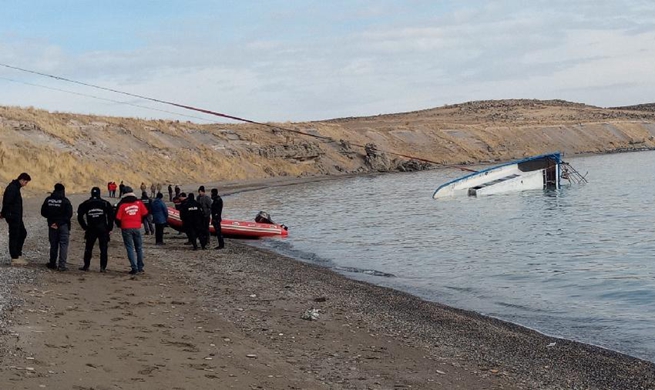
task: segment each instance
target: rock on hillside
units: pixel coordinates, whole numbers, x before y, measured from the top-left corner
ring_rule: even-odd
[[[187,122],[92,116],[50,112],[29,108],[0,107],[0,178],[2,186],[23,171],[29,172],[34,179],[28,190],[42,192],[58,181],[65,183],[70,191],[85,192],[93,185],[103,186],[109,181],[124,182],[136,187],[142,182],[184,183],[252,179],[276,176],[331,175],[380,171],[425,169],[431,166],[424,161],[409,161],[407,156],[447,165],[505,160],[557,150],[568,154],[609,152],[655,148],[655,112],[650,105],[607,109],[557,100],[500,100],[470,102],[421,111],[356,118],[344,118],[317,122],[273,124],[266,126],[247,124],[219,124],[201,125]]]

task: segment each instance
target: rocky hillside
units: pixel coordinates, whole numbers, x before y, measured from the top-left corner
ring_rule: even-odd
[[[30,191],[48,191],[56,181],[64,182],[71,191],[87,191],[93,185],[103,186],[109,181],[121,181],[136,187],[142,182],[182,183],[253,179],[275,176],[331,175],[372,171],[424,169],[428,166],[465,164],[509,159],[558,150],[566,155],[648,149],[655,148],[655,112],[652,104],[618,108],[602,108],[562,101],[503,100],[472,102],[413,112],[357,118],[344,118],[318,122],[259,125],[247,124],[224,124],[202,125],[187,122],[91,116],[48,112],[30,108],[0,107],[0,182],[3,186],[24,170],[33,176]],[[401,156],[411,156],[427,161],[411,161]]]

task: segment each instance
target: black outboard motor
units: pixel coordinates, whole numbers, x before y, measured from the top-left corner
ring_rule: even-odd
[[[275,224],[275,222],[273,221],[268,213],[263,211],[261,211],[256,215],[255,220],[255,222],[260,223]],[[288,230],[288,226],[282,224],[280,225],[284,230]]]
[[[255,222],[259,223],[263,223],[274,224],[274,223],[267,212],[261,211],[256,215],[255,220]]]

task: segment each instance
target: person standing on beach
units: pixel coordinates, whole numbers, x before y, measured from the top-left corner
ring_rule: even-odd
[[[190,193],[183,202],[180,207],[180,218],[190,243],[193,247],[193,250],[198,250],[197,238],[201,229],[203,229],[203,224],[205,219],[202,207],[194,198],[194,194]],[[206,249],[206,242],[204,246],[201,240],[201,245],[202,249]],[[183,198],[185,194],[180,194],[180,198]]]
[[[146,192],[147,188],[145,183],[143,181],[140,186],[141,193],[142,192]]]
[[[210,233],[209,229],[211,217],[211,211],[212,199],[206,195],[205,188],[204,186],[199,186],[198,193],[197,202],[201,205],[203,213],[204,219],[202,227],[199,231],[199,240],[203,249],[209,244]]]
[[[143,218],[143,222],[145,233],[145,235],[150,235],[150,234],[154,235],[154,227],[152,221],[151,204],[151,200],[148,196],[146,192],[142,192],[141,201],[146,207],[148,211],[148,215]]]
[[[122,197],[125,192],[125,186],[122,180],[119,185],[119,197],[123,198]]]
[[[181,189],[180,189],[179,185],[175,185],[174,192],[175,192],[175,196],[178,197],[179,197],[181,193]]]
[[[151,205],[151,211],[153,219],[155,226],[155,245],[164,245],[163,239],[164,229],[167,223],[168,215],[168,208],[165,204],[163,200],[163,195],[161,192],[157,192],[156,198]]]
[[[157,193],[159,193],[160,193],[162,188],[162,184],[158,182],[157,184],[156,182],[156,193],[154,194],[153,194],[152,198],[155,198]]]
[[[22,258],[21,260],[23,246],[27,235],[23,220],[23,211],[22,196],[20,190],[30,182],[31,178],[29,174],[23,172],[5,188],[2,203],[2,209],[0,212],[0,218],[4,218],[8,225],[9,235],[9,249],[12,265],[24,265],[28,263]]]
[[[224,248],[224,239],[222,235],[221,228],[222,215],[223,205],[223,201],[215,187],[211,191],[212,204],[211,205],[211,218],[212,224],[215,230],[215,233],[218,239],[218,246],[214,248],[218,250]]]
[[[67,257],[70,234],[71,220],[73,213],[72,203],[65,197],[65,188],[63,184],[58,183],[54,185],[54,191],[45,200],[41,208],[41,215],[46,218],[49,227],[48,234],[50,245],[50,252],[49,263],[45,265],[51,269],[57,269],[60,271],[67,271]]]
[[[171,184],[168,185],[169,202],[172,202],[173,200],[173,189]]]
[[[152,198],[154,199],[156,195],[156,184],[153,182],[150,187],[150,198]]]
[[[115,219],[116,225],[121,228],[122,237],[127,253],[131,268],[130,275],[144,272],[143,251],[143,246],[141,232],[142,219],[147,215],[148,211],[141,201],[137,199],[131,187],[127,186],[124,189],[126,193],[119,203]]]
[[[88,271],[90,264],[92,253],[96,240],[98,240],[100,249],[100,272],[106,272],[108,260],[108,245],[114,222],[114,211],[112,205],[107,201],[101,198],[100,188],[94,186],[91,191],[91,197],[79,205],[77,212],[77,217],[78,221],[85,233],[84,238],[85,238],[84,265],[79,269],[83,271]]]

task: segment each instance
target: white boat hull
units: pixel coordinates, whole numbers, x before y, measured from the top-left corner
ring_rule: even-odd
[[[500,165],[467,175],[463,177],[444,184],[438,188],[433,195],[434,199],[446,198],[463,195],[475,196],[496,194],[509,192],[548,188],[560,188],[560,170],[561,158],[559,152],[525,159]]]

